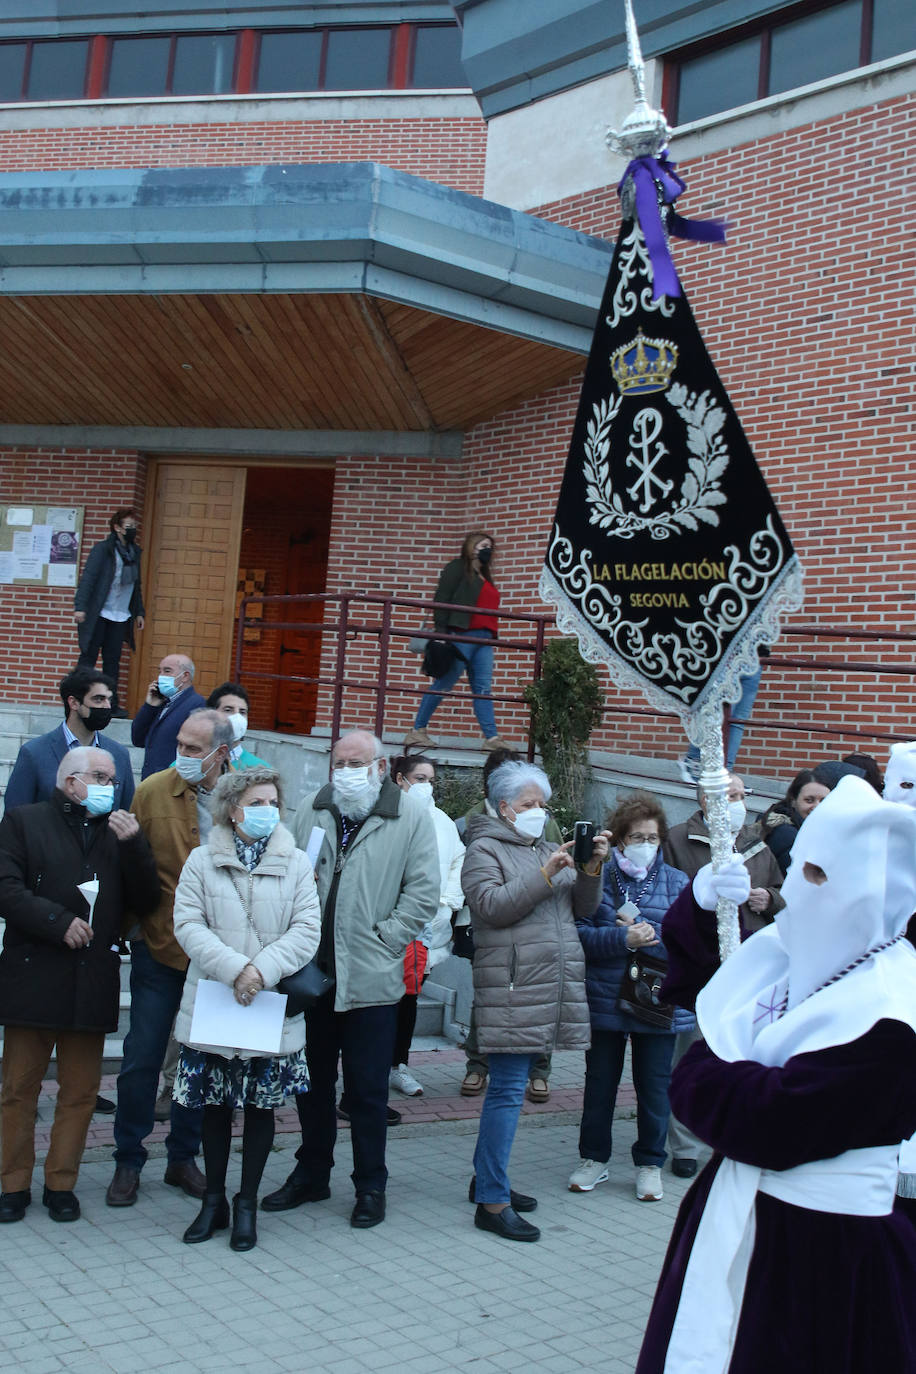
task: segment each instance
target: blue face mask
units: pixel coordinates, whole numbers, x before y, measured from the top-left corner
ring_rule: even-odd
[[[103,815],[111,812],[113,805],[115,789],[113,785],[85,784],[88,793],[82,804],[90,815]]]
[[[248,807],[243,808],[243,820],[237,827],[253,840],[269,836],[278,824],[280,819],[279,809],[271,804],[266,806]]]
[[[175,695],[177,690],[174,676],[168,675],[159,675],[157,682],[157,687],[160,695],[170,699]]]

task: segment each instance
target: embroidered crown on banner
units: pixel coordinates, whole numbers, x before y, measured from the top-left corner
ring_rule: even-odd
[[[665,340],[646,338],[640,329],[635,340],[619,348],[611,355],[611,371],[621,394],[642,395],[666,390],[670,382],[678,362],[678,348],[672,343]]]

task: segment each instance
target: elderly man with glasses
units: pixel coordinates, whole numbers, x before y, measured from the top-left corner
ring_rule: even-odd
[[[125,811],[112,811],[117,767],[107,750],[82,746],[69,751],[61,761],[51,799],[9,810],[0,824],[0,907],[6,922],[0,963],[0,1022],[4,1027],[0,1129],[2,1136],[0,1222],[20,1221],[31,1201],[35,1122],[40,1086],[56,1047],[58,1091],[41,1198],[53,1221],[67,1222],[79,1219],[80,1207],[74,1189],[100,1081],[105,1034],[117,1028],[120,980],[119,939],[124,911],[146,912],[158,903],[159,882],[152,853],[135,817]],[[80,888],[96,880],[97,894],[92,902]]]

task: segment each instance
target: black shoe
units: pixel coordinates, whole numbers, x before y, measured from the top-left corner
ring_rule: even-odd
[[[698,1167],[696,1158],[673,1158],[671,1167],[673,1175],[682,1178],[690,1178],[696,1175]]]
[[[80,1218],[80,1204],[74,1193],[68,1190],[52,1190],[46,1187],[43,1191],[42,1202],[48,1209],[51,1219],[58,1222],[74,1222]]]
[[[32,1201],[30,1189],[0,1194],[0,1224],[20,1221],[24,1218],[26,1210]]]
[[[195,1220],[185,1231],[182,1238],[185,1243],[192,1244],[201,1243],[211,1238],[215,1231],[226,1229],[229,1225],[230,1219],[229,1204],[224,1192],[205,1194],[200,1213]]]
[[[257,1198],[247,1199],[236,1193],[232,1205],[232,1230],[229,1245],[234,1251],[243,1252],[253,1249],[257,1243],[256,1217],[258,1204]]]
[[[510,1205],[516,1213],[533,1212],[537,1207],[537,1198],[510,1190]],[[476,1176],[472,1176],[468,1191],[468,1201],[472,1203],[476,1202],[475,1192]]]
[[[111,1207],[126,1207],[136,1204],[140,1178],[140,1171],[124,1164],[118,1164],[111,1182],[108,1187],[105,1198],[106,1204]]]
[[[523,1219],[509,1206],[497,1213],[487,1212],[483,1205],[478,1205],[475,1214],[475,1226],[511,1240],[531,1242],[539,1240],[541,1234],[539,1229]]]
[[[116,1102],[101,1096],[97,1096],[94,1112],[104,1114],[113,1114],[116,1110]]]
[[[401,1123],[402,1119],[402,1114],[388,1105],[386,1109],[386,1122],[387,1126],[393,1126]],[[349,1123],[351,1119],[346,1103],[345,1098],[342,1096],[337,1107],[337,1117],[343,1121]]]
[[[386,1210],[386,1198],[384,1192],[374,1191],[367,1191],[357,1195],[356,1203],[351,1214],[350,1223],[352,1227],[366,1229],[374,1226],[384,1221]]]
[[[324,1200],[331,1196],[331,1191],[328,1185],[311,1185],[297,1178],[294,1171],[278,1190],[265,1196],[261,1202],[262,1209],[268,1211],[279,1211],[290,1210],[308,1202]]]

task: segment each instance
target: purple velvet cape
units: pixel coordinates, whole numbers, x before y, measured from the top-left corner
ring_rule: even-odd
[[[856,1041],[793,1057],[781,1068],[767,1068],[753,1061],[721,1062],[704,1043],[691,1048],[675,1070],[670,1087],[672,1113],[716,1152],[683,1200],[670,1242],[635,1374],[662,1374],[687,1263],[707,1197],[723,1156],[772,1170],[782,1170],[857,1148],[898,1143],[916,1131],[916,1033],[898,1021],[881,1020]],[[916,1369],[916,1229],[902,1208],[884,1217],[865,1217],[805,1210],[759,1193],[756,1202],[756,1234],[729,1374],[908,1374]],[[697,908],[689,888],[680,895],[665,918],[662,935],[669,954],[669,976],[662,995],[693,1007],[697,993],[717,966],[714,916]]]

